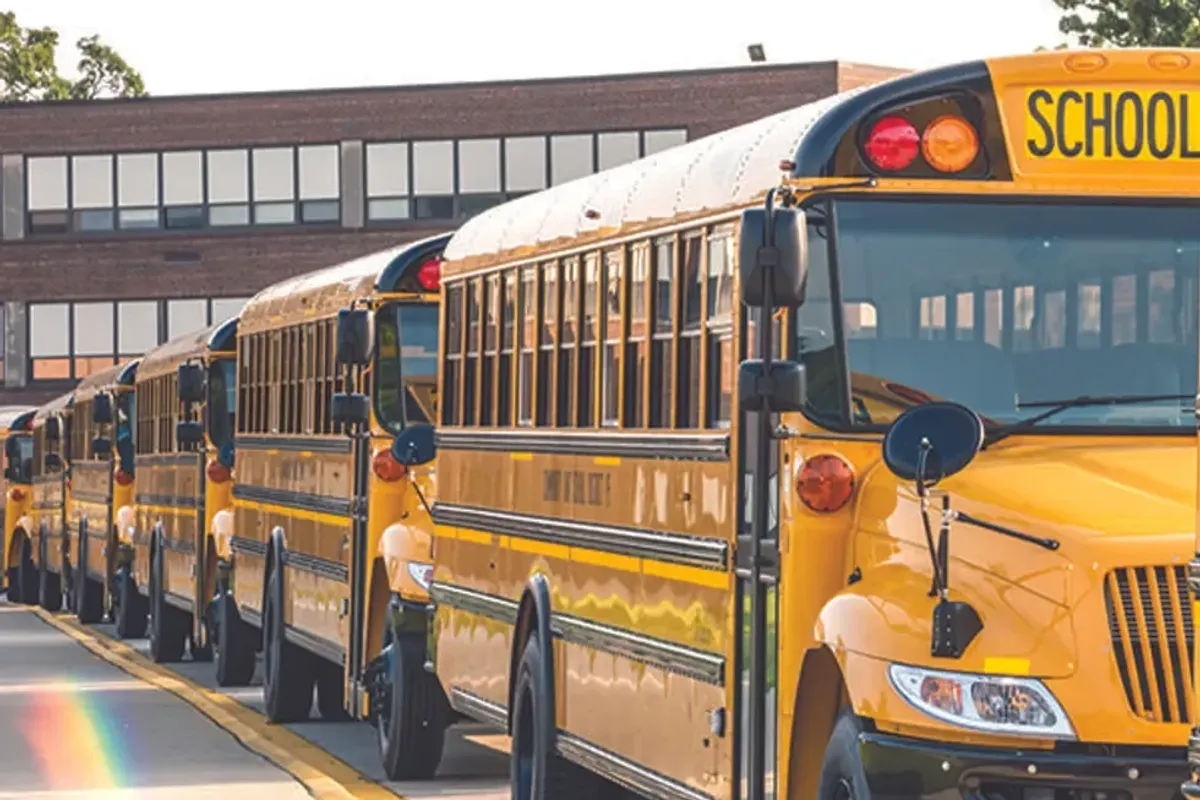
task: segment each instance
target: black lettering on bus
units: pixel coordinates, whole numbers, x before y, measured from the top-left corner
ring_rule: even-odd
[[[1136,92],[1125,91],[1118,96],[1115,108],[1115,128],[1116,148],[1120,155],[1126,158],[1135,158],[1140,154],[1144,144],[1144,107],[1140,96]],[[1127,131],[1132,128],[1132,144],[1127,140]],[[1132,125],[1128,123],[1132,118]]]
[[[1084,142],[1080,140],[1068,146],[1067,142],[1066,123],[1066,114],[1068,101],[1083,105],[1083,98],[1076,90],[1066,90],[1060,96],[1056,116],[1056,133],[1059,152],[1067,158],[1074,158],[1082,152],[1084,147]]]
[[[1098,116],[1096,112],[1096,93],[1089,92],[1085,98],[1085,115],[1084,130],[1085,152],[1086,156],[1091,157],[1095,154],[1095,134],[1098,130],[1103,136],[1105,157],[1111,157],[1113,148],[1112,113],[1112,96],[1110,92],[1104,92],[1102,96],[1103,113]]]
[[[1170,157],[1175,150],[1176,142],[1176,118],[1175,107],[1171,97],[1166,92],[1156,92],[1149,99],[1146,110],[1147,130],[1147,139],[1150,152],[1157,159],[1165,159]],[[1158,108],[1159,104],[1164,106],[1165,119],[1160,126]],[[1165,131],[1166,136],[1165,143],[1160,142],[1160,129]]]
[[[1188,94],[1181,94],[1179,101],[1180,156],[1184,159],[1200,159],[1200,150],[1193,150],[1190,143],[1189,99]]]
[[[1048,156],[1055,150],[1055,140],[1053,128],[1040,108],[1039,104],[1051,105],[1054,101],[1052,96],[1047,90],[1036,90],[1029,95],[1027,106],[1030,117],[1040,129],[1044,138],[1044,143],[1040,144],[1033,138],[1027,139],[1027,146],[1031,154],[1040,158]]]

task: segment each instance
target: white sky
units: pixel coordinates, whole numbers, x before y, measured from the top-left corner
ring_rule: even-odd
[[[771,62],[833,60],[918,68],[994,55],[1015,54],[1061,42],[1053,0],[693,0],[349,0],[202,0],[198,4],[155,0],[7,0],[0,8],[15,11],[21,25],[58,27],[69,46],[81,36],[98,33],[143,74],[152,95],[443,82],[696,68],[747,63],[746,45],[761,42]],[[76,58],[72,47],[60,52],[60,65],[73,74]]]

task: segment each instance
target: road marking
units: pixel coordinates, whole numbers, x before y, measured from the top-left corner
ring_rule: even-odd
[[[41,619],[66,634],[100,658],[141,680],[179,697],[236,738],[245,746],[288,773],[299,782],[318,800],[396,800],[400,796],[370,779],[340,760],[284,727],[270,723],[264,716],[231,698],[206,688],[154,663],[122,642],[95,633],[79,625],[66,614],[52,614],[39,608],[30,608]]]

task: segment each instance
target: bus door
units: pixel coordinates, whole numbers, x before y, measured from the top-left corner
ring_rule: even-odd
[[[743,358],[738,377],[738,516],[734,566],[736,581],[736,606],[740,611],[734,708],[735,782],[737,797],[747,800],[775,800],[777,796],[777,716],[778,608],[780,565],[779,529],[780,509],[780,413],[800,411],[803,398],[803,368],[797,363],[781,360],[784,310],[803,301],[807,235],[804,213],[774,206],[774,190],[768,193],[766,207],[747,210],[742,216],[738,256],[742,312],[740,337]]]

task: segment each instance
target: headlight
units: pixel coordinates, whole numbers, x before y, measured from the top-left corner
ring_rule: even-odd
[[[433,568],[431,564],[416,562],[408,562],[407,568],[410,577],[420,586],[428,592],[432,580]]]
[[[946,672],[894,664],[889,666],[889,678],[896,691],[907,701],[922,712],[950,724],[991,733],[1074,739],[1075,734],[1064,710],[1040,680]]]

